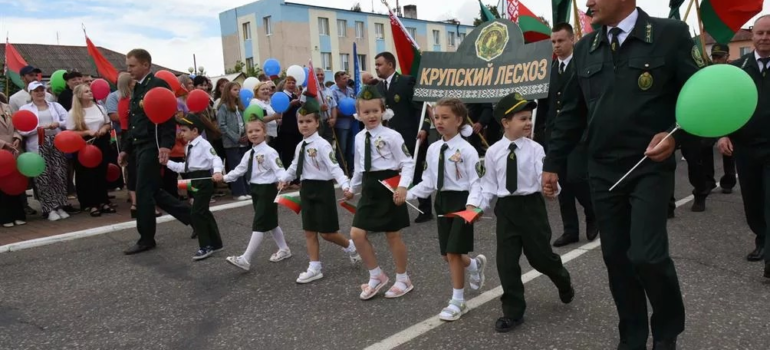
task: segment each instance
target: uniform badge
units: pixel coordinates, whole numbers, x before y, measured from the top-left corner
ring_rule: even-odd
[[[700,51],[696,45],[694,45],[691,52],[692,56],[692,57],[699,68],[705,67],[705,63],[702,56]]]
[[[372,99],[373,95],[370,90],[365,90],[362,95],[362,97],[364,100],[368,100]]]
[[[462,173],[461,173],[459,165],[463,162],[462,155],[459,149],[449,158],[450,162],[451,162],[455,164],[455,171],[456,179],[458,180],[462,178]]]
[[[283,168],[284,168],[284,166],[280,158],[276,157],[275,162],[278,167]]]
[[[400,101],[400,97],[397,93],[394,97],[394,101],[397,103],[401,102]]]
[[[217,156],[217,155],[216,151],[212,148],[210,148],[210,153],[215,156]]]
[[[428,168],[428,163],[427,161],[425,162],[424,163],[423,171],[426,171]]]
[[[139,101],[139,107],[143,109],[143,99]]]
[[[486,171],[483,161],[478,161],[475,166],[475,169],[477,173],[478,177],[482,177],[485,175]]]
[[[401,148],[404,154],[408,157],[412,157],[412,156],[409,151],[406,145],[407,144],[402,144],[402,146]]]
[[[638,85],[640,89],[644,91],[648,90],[652,87],[653,83],[653,79],[652,75],[648,72],[645,72],[639,76],[638,81]]]
[[[258,164],[263,164],[264,160],[264,155],[260,154],[256,156],[256,161],[257,159]],[[280,161],[279,159],[276,160]]]
[[[332,151],[329,153],[329,157],[333,164],[338,164],[338,162],[334,154],[334,151]]]
[[[315,167],[320,170],[320,167],[317,160],[317,156],[318,154],[317,149],[313,148],[308,148],[307,151],[308,156],[311,158]]]

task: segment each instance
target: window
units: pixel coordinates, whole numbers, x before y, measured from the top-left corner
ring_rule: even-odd
[[[323,52],[322,54],[321,52],[322,63],[323,70],[330,71],[332,70],[331,59],[331,53],[327,52]]]
[[[254,67],[254,62],[253,58],[247,58],[246,61],[246,67],[250,69]]]
[[[458,36],[458,43],[456,44],[460,45],[464,40],[466,36],[466,34],[464,33],[460,33]]]
[[[242,32],[244,42],[246,40],[247,40],[251,39],[250,22],[246,22],[242,24]]]
[[[356,21],[355,24],[356,39],[362,39],[364,36],[364,22],[358,21]]]
[[[449,31],[447,37],[448,38],[447,42],[448,46],[455,46],[455,33],[451,31]]]
[[[433,41],[434,45],[440,45],[440,32],[437,30],[433,30]]]
[[[343,71],[348,72],[350,71],[349,60],[349,54],[340,54],[340,58],[341,70]]]
[[[271,16],[267,16],[263,18],[263,25],[265,29],[266,35],[271,35],[272,33]]]
[[[357,58],[358,58],[359,63],[359,67],[361,71],[366,71],[366,55],[359,54]]]
[[[376,23],[375,26],[376,39],[384,39],[384,25],[381,23]]]
[[[748,46],[746,47],[741,47],[740,50],[740,56],[746,55],[752,51],[750,46],[749,48]]]
[[[408,27],[407,26],[407,31],[411,38],[416,40],[416,28]]]
[[[347,21],[345,20],[337,20],[337,31],[338,37],[346,37],[347,23]]]
[[[319,33],[320,35],[324,35],[328,36],[329,34],[329,27],[328,18],[324,18],[320,17],[318,19]]]

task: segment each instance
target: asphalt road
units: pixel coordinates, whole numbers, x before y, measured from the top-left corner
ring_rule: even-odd
[[[447,269],[439,255],[434,221],[410,227],[404,234],[409,251],[409,271],[416,289],[402,299],[390,300],[379,297],[365,302],[358,299],[359,287],[369,277],[362,265],[352,266],[343,252],[328,243],[321,243],[325,278],[307,285],[296,285],[295,278],[308,266],[298,215],[281,208],[279,221],[295,256],[278,264],[267,261],[276,248],[270,237],[266,237],[249,272],[243,272],[226,263],[224,257],[243,253],[250,235],[251,207],[216,212],[226,249],[201,263],[190,260],[198,243],[189,239],[190,229],[176,222],[158,225],[158,249],[135,256],[121,254],[137,237],[134,229],[0,255],[0,349],[361,349],[376,344],[385,348],[399,343],[398,349],[614,349],[617,343],[617,318],[599,248],[587,249],[584,233],[581,242],[556,250],[572,259],[565,265],[572,275],[578,296],[571,305],[560,304],[556,289],[546,277],[533,277],[526,259],[522,257],[522,270],[529,281],[525,284],[528,307],[523,326],[508,334],[494,333],[494,322],[501,314],[495,288],[500,285],[495,266],[494,220],[482,220],[476,227],[476,251],[489,257],[486,286],[479,292],[466,292],[466,299],[477,306],[455,323],[431,322],[452,295]],[[679,338],[680,349],[770,349],[770,280],[762,278],[762,264],[745,262],[744,257],[753,246],[753,237],[745,223],[739,189],[728,195],[715,191],[708,199],[706,213],[692,213],[684,200],[669,223],[670,249],[679,274],[687,312],[686,331]],[[371,234],[382,268],[394,279],[393,265],[383,234]],[[689,196],[685,162],[678,162],[676,198],[680,200]],[[556,201],[548,203],[555,240],[562,230]],[[346,235],[353,216],[340,208],[340,222]]]

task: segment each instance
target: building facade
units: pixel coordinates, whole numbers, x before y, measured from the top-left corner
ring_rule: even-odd
[[[278,59],[283,70],[292,65],[306,66],[311,58],[315,67],[325,69],[327,81],[333,79],[333,72],[344,70],[351,72],[354,66],[353,59],[359,59],[362,71],[374,71],[374,58],[379,52],[388,51],[395,53],[389,17],[385,15],[292,3],[288,3],[283,0],[262,0],[225,11],[219,14],[225,69],[232,69],[238,60],[249,66],[261,66],[269,58]],[[405,16],[399,18],[423,51],[454,51],[473,27],[454,23],[425,21],[416,18],[416,6],[405,6]],[[358,57],[353,57],[353,43],[356,43]]]

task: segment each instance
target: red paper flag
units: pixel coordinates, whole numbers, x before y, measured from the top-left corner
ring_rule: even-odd
[[[298,214],[301,210],[301,201],[299,197],[294,196],[282,195],[277,198],[276,203],[280,204],[284,206]]]
[[[390,189],[394,190],[398,188],[401,178],[400,174],[396,176],[385,180],[383,180],[383,183],[387,185]]]
[[[179,180],[178,183],[178,188],[184,190],[192,192],[196,192],[199,190],[198,189],[192,186],[191,180]]]
[[[351,212],[351,213],[355,214],[356,212],[357,207],[353,204],[349,202],[345,201],[344,201],[340,203],[340,206]]]
[[[307,88],[305,91],[305,95],[310,97],[314,97],[318,96],[319,89],[318,82],[316,77],[314,68],[312,64],[312,60],[310,60],[308,68],[309,70],[307,80],[308,78],[307,84]]]
[[[6,38],[5,52],[5,56],[4,61],[5,62],[4,75],[16,85],[20,88],[24,88],[26,87],[20,76],[20,71],[23,67],[27,66],[27,62],[23,58],[18,52],[13,45],[9,43],[8,38]]]
[[[480,208],[476,208],[472,210],[466,210],[458,212],[447,214],[446,213],[445,217],[460,217],[464,219],[466,223],[470,224],[472,222],[478,218],[483,212]]]

